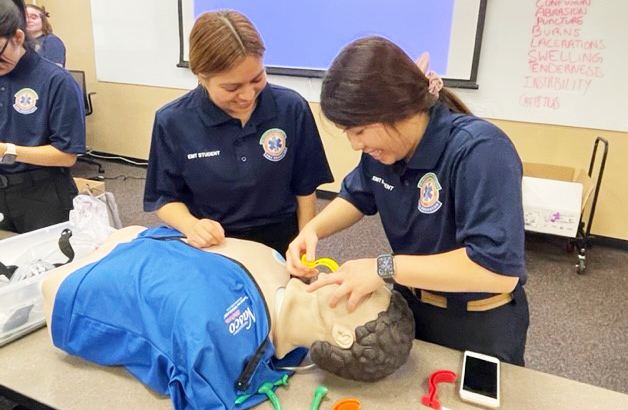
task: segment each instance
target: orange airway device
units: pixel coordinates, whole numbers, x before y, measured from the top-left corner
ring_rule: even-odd
[[[360,410],[361,406],[361,404],[359,400],[351,398],[347,399],[342,399],[338,401],[333,405],[331,410]]]
[[[443,382],[452,383],[456,381],[457,375],[453,371],[445,370],[439,370],[432,373],[429,379],[428,388],[429,391],[428,394],[422,396],[421,401],[423,405],[431,407],[436,410],[438,410],[441,408],[441,404],[436,395],[437,391],[437,384]]]

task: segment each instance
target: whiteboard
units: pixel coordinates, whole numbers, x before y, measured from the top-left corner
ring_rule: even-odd
[[[482,51],[478,71],[479,89],[471,92],[460,89],[455,91],[470,107],[475,114],[488,118],[620,131],[628,131],[628,25],[625,20],[628,15],[628,0],[489,0],[487,10]],[[545,13],[557,13],[561,9],[573,9],[572,14],[565,19],[544,17]],[[575,74],[548,72],[567,69],[583,71]],[[537,18],[541,18],[537,28]]]
[[[477,83],[479,90],[459,89],[455,90],[477,115],[488,118],[623,131],[628,131],[628,29],[623,21],[628,14],[628,0],[488,0]],[[178,0],[157,0],[149,2],[137,0],[91,0],[97,76],[100,81],[188,89],[194,88],[198,82],[189,70],[179,67]],[[318,102],[321,80],[270,75],[269,81],[295,89],[310,101]],[[545,73],[538,70],[565,70],[565,65],[555,61],[549,66],[548,59],[575,58],[579,73]],[[543,13],[553,13],[562,8],[572,14],[566,19],[543,17]],[[537,29],[538,17],[544,18]],[[547,59],[540,63],[541,54]],[[584,42],[588,45],[574,46]],[[543,47],[538,43],[543,38]]]

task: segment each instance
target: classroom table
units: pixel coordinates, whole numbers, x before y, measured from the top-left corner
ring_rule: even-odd
[[[44,328],[0,348],[0,393],[15,401],[20,400],[34,408],[67,410],[172,409],[169,399],[151,391],[120,367],[102,367],[69,355],[53,347],[49,340],[47,329]],[[277,394],[284,410],[309,410],[316,386],[323,385],[330,389],[321,405],[320,410],[328,410],[340,398],[355,397],[361,401],[363,410],[389,409],[402,410],[429,409],[420,403],[421,396],[427,392],[427,380],[432,371],[444,369],[460,372],[462,352],[415,340],[408,362],[394,374],[378,382],[367,383],[344,380],[318,369],[301,372],[290,378],[289,386],[277,388]],[[508,364],[501,364],[502,409],[514,410],[563,409],[628,409],[628,395],[589,385],[533,370]],[[451,410],[478,409],[476,406],[462,402],[457,395],[458,384],[439,384],[438,396],[444,407]],[[262,410],[271,410],[272,406],[268,401],[256,408]]]

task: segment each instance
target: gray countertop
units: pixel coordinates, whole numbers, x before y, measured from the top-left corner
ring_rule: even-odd
[[[0,384],[23,395],[60,410],[172,409],[168,398],[152,392],[121,368],[102,367],[68,355],[53,347],[45,328],[0,348]],[[362,409],[428,409],[420,403],[421,396],[427,392],[427,380],[432,371],[444,369],[460,372],[462,357],[461,352],[416,340],[411,355],[405,365],[394,374],[377,383],[363,383],[344,380],[317,369],[301,372],[291,378],[289,386],[278,388],[277,393],[284,410],[310,410],[315,386],[324,385],[330,389],[319,409],[329,409],[336,400],[348,397],[358,398],[362,403]],[[628,409],[628,395],[589,385],[533,370],[507,364],[501,364],[502,409],[551,409],[587,410],[596,409]],[[444,407],[452,410],[475,409],[479,407],[461,402],[457,395],[458,384],[439,384],[438,397]],[[268,401],[257,408],[269,410],[273,407]]]

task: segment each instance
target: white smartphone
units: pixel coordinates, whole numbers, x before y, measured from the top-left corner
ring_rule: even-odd
[[[470,351],[465,351],[463,361],[462,376],[460,384],[459,393],[462,400],[490,408],[499,408],[500,404],[500,360],[494,357]]]

